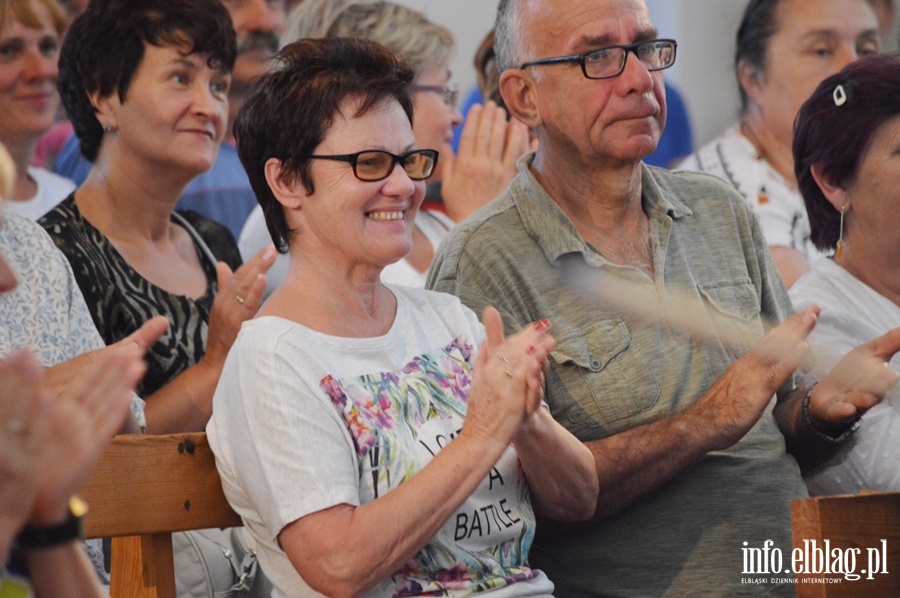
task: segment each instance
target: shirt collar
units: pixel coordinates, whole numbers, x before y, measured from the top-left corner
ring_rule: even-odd
[[[573,223],[557,204],[546,192],[529,169],[535,157],[535,152],[530,152],[518,160],[519,173],[511,182],[509,190],[526,231],[540,246],[551,263],[558,264],[558,259],[565,254],[578,253],[585,255],[595,253],[578,233]],[[676,219],[692,215],[691,210],[671,193],[662,188],[656,179],[653,170],[642,164],[642,200],[652,220],[667,216]]]

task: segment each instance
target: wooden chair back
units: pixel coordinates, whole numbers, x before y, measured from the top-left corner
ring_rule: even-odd
[[[803,571],[797,575],[797,598],[876,597],[900,597],[900,493],[865,493],[858,495],[846,495],[797,499],[792,502],[792,531],[794,552],[802,557]],[[784,555],[784,565],[794,567],[791,555]]]
[[[176,598],[171,532],[205,528],[238,526],[243,523],[225,499],[213,455],[204,432],[155,436],[120,436],[113,440],[91,477],[79,493],[90,507],[84,522],[85,537],[112,537],[110,598]]]

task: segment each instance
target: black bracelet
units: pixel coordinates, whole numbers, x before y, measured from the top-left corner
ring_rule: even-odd
[[[77,497],[71,497],[68,504],[68,515],[63,522],[52,525],[29,525],[23,528],[16,538],[16,546],[23,550],[45,549],[82,539],[82,519],[87,510],[87,505]]]
[[[846,430],[838,436],[832,436],[819,430],[812,424],[809,413],[809,409],[811,394],[816,385],[815,382],[807,391],[803,400],[801,410],[801,416],[803,424],[812,435],[822,441],[832,444],[839,444],[844,442],[858,430],[860,426],[860,419],[858,419]]]

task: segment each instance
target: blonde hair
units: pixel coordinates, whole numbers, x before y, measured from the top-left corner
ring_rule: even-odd
[[[305,0],[289,14],[286,29],[281,38],[282,46],[304,38],[344,37],[361,38],[380,43],[406,60],[413,69],[418,77],[430,69],[444,67],[451,61],[455,48],[454,36],[447,28],[429,21],[422,13],[400,5],[381,0]]]
[[[33,9],[30,0],[0,0],[0,28],[4,27],[11,19],[15,19],[28,28],[37,29],[42,28],[43,24]],[[36,0],[47,8],[52,24],[58,36],[62,37],[69,23],[65,10],[56,0]]]

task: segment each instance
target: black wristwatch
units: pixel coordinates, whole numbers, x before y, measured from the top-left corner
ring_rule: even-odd
[[[29,525],[22,529],[16,539],[16,545],[23,550],[44,549],[71,542],[82,538],[82,520],[87,511],[87,504],[76,496],[69,499],[68,508],[69,512],[67,517],[63,522],[52,525]]]

